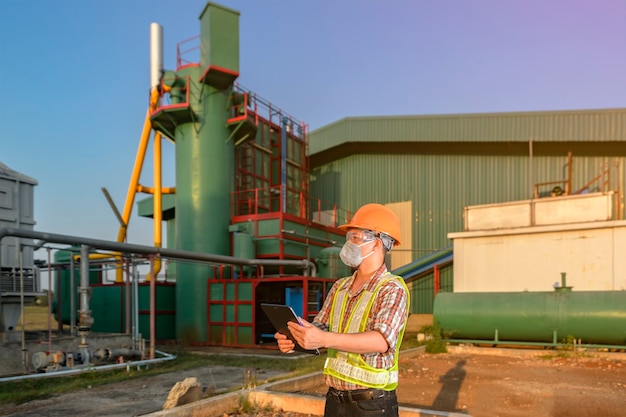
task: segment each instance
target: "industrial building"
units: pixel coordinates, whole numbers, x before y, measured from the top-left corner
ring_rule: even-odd
[[[391,206],[400,217],[405,235],[402,247],[392,253],[392,267],[397,268],[430,254],[453,247],[449,234],[466,231],[466,208],[472,206],[542,199],[561,189],[558,195],[616,191],[610,196],[610,213],[604,220],[624,220],[624,197],[626,150],[626,109],[586,110],[478,114],[350,117],[311,132],[309,147],[312,193],[322,199],[336,202],[338,206],[353,208],[369,201],[378,201]],[[431,313],[434,294],[440,289],[454,291],[453,267],[445,258],[438,278],[432,272],[411,283],[414,313]],[[506,264],[511,265],[508,258],[500,258],[495,253],[486,260],[499,268],[483,272],[484,282],[491,283],[491,292],[497,288],[498,277],[506,273]],[[559,273],[546,276],[546,289],[559,279]],[[566,265],[552,265],[559,270],[567,271]],[[523,258],[524,252],[510,255],[517,259]],[[527,285],[516,290],[530,289]],[[532,258],[527,263],[537,263]]]
[[[39,272],[34,263],[34,248],[31,240],[12,237],[0,241],[0,306],[0,335],[14,335],[20,316],[20,301],[22,297],[28,302],[32,302],[36,296],[40,294],[40,287]],[[34,210],[34,187],[38,184],[37,180],[14,170],[0,161],[0,228],[9,227],[16,227],[32,231],[35,225]],[[5,337],[0,337],[0,342],[4,341]]]
[[[260,346],[273,341],[273,328],[260,309],[260,302],[289,304],[304,318],[316,315],[332,282],[350,272],[337,255],[346,236],[336,227],[349,221],[353,212],[368,201],[387,205],[399,215],[403,232],[402,246],[389,254],[389,268],[405,279],[412,294],[411,313],[433,314],[438,293],[533,292],[549,291],[562,272],[569,274],[567,283],[591,291],[618,294],[596,318],[602,322],[622,301],[626,284],[620,274],[626,267],[617,252],[625,240],[624,203],[626,148],[626,109],[381,117],[348,117],[309,133],[307,124],[237,83],[239,75],[239,12],[209,2],[200,15],[200,35],[189,49],[199,50],[199,61],[190,61],[179,52],[176,69],[162,68],[161,27],[153,24],[151,77],[152,93],[128,190],[116,244],[49,235],[50,242],[72,244],[55,255],[56,316],[61,334],[68,326],[79,333],[86,364],[95,357],[86,349],[91,332],[126,334],[149,339],[153,358],[155,340],[177,340],[199,345]],[[154,247],[141,247],[124,244],[134,206],[140,216],[154,219]],[[165,137],[175,144],[176,184],[162,184],[160,164],[161,142]],[[150,139],[153,143],[154,178],[151,186],[139,179]],[[626,338],[621,335],[606,339],[592,335],[591,342],[626,347]],[[11,231],[7,238],[45,238],[28,230]],[[45,356],[40,367],[67,365],[58,358]],[[2,253],[2,269],[11,268],[17,255]],[[149,265],[149,275],[138,277],[136,263]],[[115,269],[116,282],[107,282],[102,271]],[[524,328],[523,339],[533,343],[533,332]],[[532,236],[550,237],[537,246]],[[161,226],[167,227],[167,241],[163,243]],[[24,223],[9,225],[23,230]]]
[[[532,199],[536,185],[556,181],[539,187],[537,197],[548,196],[559,181],[567,181],[568,152],[572,152],[571,193],[602,190],[610,180],[608,188],[624,190],[626,153],[626,109],[590,110],[415,116],[346,118],[311,132],[309,142],[312,193],[324,200],[336,202],[339,207],[355,208],[368,201],[381,201],[386,204],[395,204],[399,213],[404,213],[405,231],[411,237],[401,251],[411,251],[410,260],[452,244],[446,234],[464,230],[463,209],[468,206]],[[615,214],[624,219],[624,201],[622,196]]]

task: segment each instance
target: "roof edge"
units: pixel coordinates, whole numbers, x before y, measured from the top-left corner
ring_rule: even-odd
[[[4,176],[6,178],[15,179],[21,182],[27,183],[33,185],[38,185],[38,181],[35,179],[12,169],[5,164],[0,161],[0,177]]]

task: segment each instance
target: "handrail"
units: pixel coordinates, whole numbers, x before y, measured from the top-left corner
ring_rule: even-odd
[[[534,186],[534,198],[539,198],[539,191],[538,191],[540,186],[559,184],[564,185],[566,189],[565,190],[561,192],[565,195],[569,195],[570,191],[568,187],[570,181],[566,180],[556,180],[554,181],[549,181],[540,183],[536,183]]]
[[[176,64],[177,69],[180,69],[182,66],[193,62],[189,60],[182,57],[193,51],[200,50],[200,35],[196,35],[182,41],[178,42],[176,47],[177,51]],[[181,47],[185,44],[187,44],[194,41],[197,43],[191,46],[186,46],[187,49],[181,50]]]
[[[255,188],[235,191],[231,193],[231,209],[232,216],[251,215],[256,215],[276,211],[271,208],[280,201],[286,192],[287,201],[287,213],[302,218],[322,224],[335,227],[349,222],[353,214],[351,211],[341,208],[336,205],[311,196],[294,188],[289,188],[286,190],[279,186],[273,186],[269,188]]]
[[[610,178],[611,170],[607,167],[603,167],[601,172],[597,176],[590,180],[577,190],[573,194],[578,194],[582,193],[586,189],[587,189],[594,183],[602,179],[599,189],[604,192],[610,187]]]
[[[534,193],[533,198],[539,198],[539,194],[538,190],[539,186],[549,185],[556,184],[563,184],[565,189],[564,190],[557,186],[553,188],[552,192],[556,195],[570,195],[572,188],[572,152],[570,151],[567,155],[567,163],[562,167],[567,169],[564,180],[560,180],[537,183],[534,186]]]
[[[271,122],[273,116],[276,115],[281,116],[277,124],[278,125],[282,126],[282,118],[285,117],[288,119],[288,125],[290,130],[288,133],[294,137],[304,141],[306,137],[308,129],[308,125],[301,121],[274,105],[268,100],[265,99],[243,86],[236,81],[233,86],[233,93],[246,94],[247,98],[246,105],[258,115],[261,107],[269,116],[269,121]]]

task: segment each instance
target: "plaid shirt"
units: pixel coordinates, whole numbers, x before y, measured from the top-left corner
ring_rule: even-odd
[[[370,311],[366,326],[366,331],[378,331],[385,339],[390,348],[384,353],[377,353],[361,354],[362,358],[371,366],[382,369],[388,369],[393,366],[396,349],[399,348],[398,337],[405,325],[408,316],[407,305],[408,295],[401,284],[394,279],[383,286],[378,293]],[[349,289],[355,278],[355,273],[351,276],[341,279],[335,282],[328,294],[323,306],[315,318],[313,324],[322,329],[328,330],[332,303],[338,288],[348,281],[347,285]],[[346,324],[351,312],[354,308],[361,292],[365,290],[373,290],[388,271],[384,263],[365,284],[355,293],[348,289],[348,301],[345,315],[343,319],[342,328],[347,328]],[[326,384],[336,389],[343,390],[350,390],[367,388],[356,384],[349,383],[329,375],[325,375]]]

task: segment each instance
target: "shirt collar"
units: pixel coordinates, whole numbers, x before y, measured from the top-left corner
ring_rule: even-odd
[[[354,282],[357,270],[353,273],[348,284],[348,289],[350,294],[354,296],[358,294],[365,289],[369,290],[373,289],[376,285],[380,277],[387,273],[387,268],[384,262],[379,269],[375,272],[372,275],[364,284],[359,290],[353,293],[351,290],[353,282]]]

